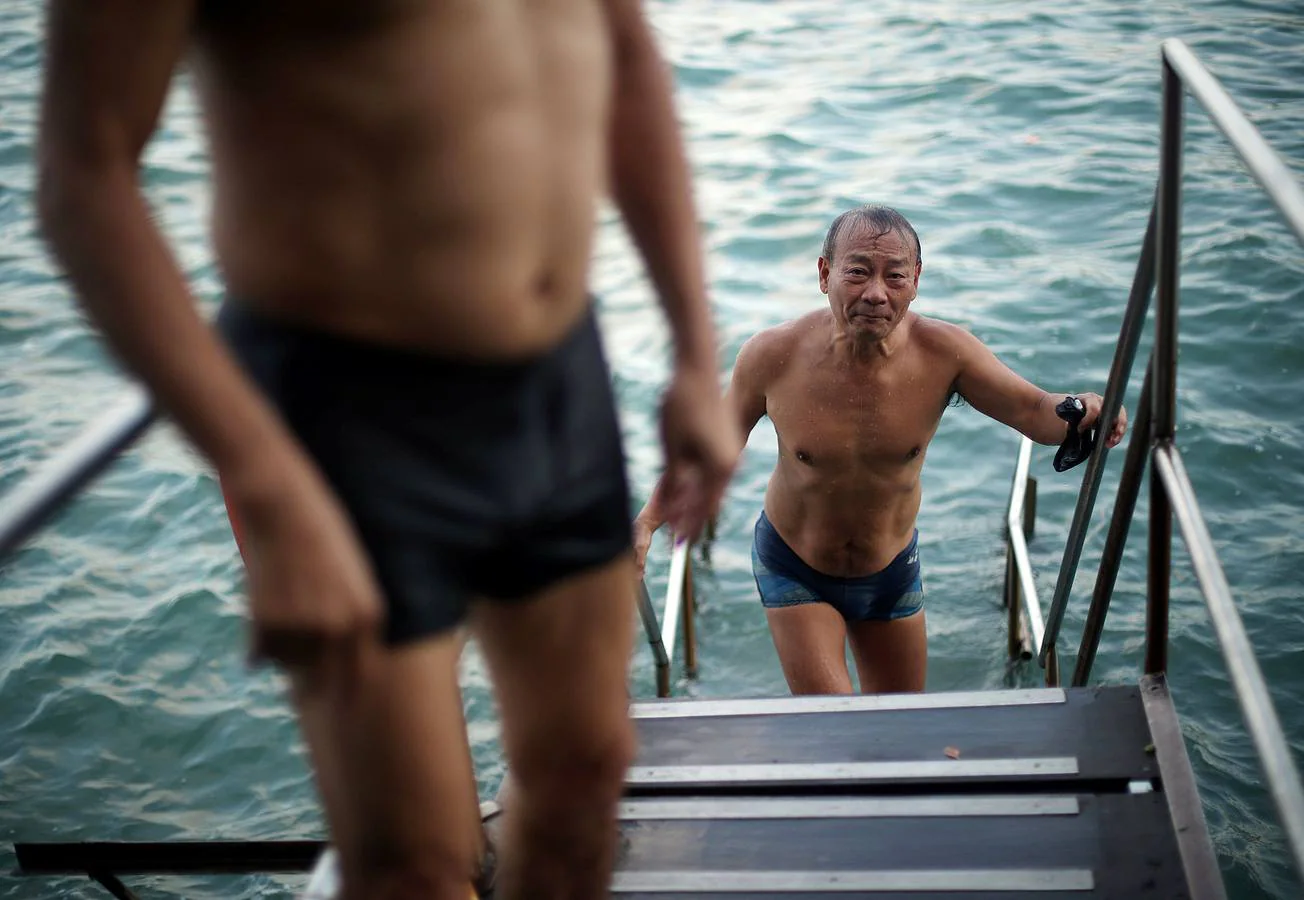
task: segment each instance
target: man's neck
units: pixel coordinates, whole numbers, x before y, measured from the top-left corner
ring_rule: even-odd
[[[907,341],[907,321],[903,320],[886,335],[881,337],[857,333],[841,327],[835,322],[832,345],[836,358],[845,363],[855,365],[873,365],[889,361]]]

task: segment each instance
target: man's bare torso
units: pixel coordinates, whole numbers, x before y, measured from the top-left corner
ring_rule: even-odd
[[[596,202],[605,180],[607,125],[612,59],[600,0],[293,0],[272,4],[249,0],[214,0],[201,4],[192,65],[209,132],[215,185],[214,244],[231,295],[267,313],[381,342],[420,347],[441,354],[496,359],[535,355],[550,346],[571,328],[587,303],[585,286]]]
[[[927,450],[952,391],[958,368],[954,355],[947,352],[947,333],[953,326],[911,314],[898,328],[897,345],[889,355],[852,360],[835,350],[833,320],[826,309],[770,330],[765,357],[773,361],[765,385],[766,412],[778,434],[779,460],[767,488],[766,513],[781,535],[808,564],[826,574],[851,578],[881,571],[909,543],[920,504],[920,475]]]

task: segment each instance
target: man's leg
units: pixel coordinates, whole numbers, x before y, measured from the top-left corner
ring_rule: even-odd
[[[894,620],[872,620],[852,623],[847,627],[863,693],[922,692],[925,688],[927,665],[927,642],[925,612],[921,610],[912,615]]]
[[[628,709],[628,667],[632,652],[635,572],[628,553],[616,561],[566,579],[526,600],[507,602],[479,601],[472,610],[471,624],[494,681],[500,708],[511,790],[505,807],[495,897],[504,900],[606,897],[615,860],[617,837],[615,816],[625,772],[635,753],[635,736]]]
[[[766,614],[774,644],[792,694],[850,694],[853,689],[845,658],[847,636],[845,623],[840,613],[827,603],[811,602],[783,607],[766,607]]]
[[[345,899],[420,898],[468,900],[481,849],[478,804],[457,679],[457,661],[463,641],[458,632],[450,631],[437,637],[394,648],[370,647],[354,669],[295,673],[291,679],[294,699],[312,756],[332,836],[340,857]]]

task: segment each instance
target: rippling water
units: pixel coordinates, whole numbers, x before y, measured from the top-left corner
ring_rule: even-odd
[[[814,265],[826,223],[850,203],[895,204],[917,225],[926,261],[917,310],[968,326],[1020,372],[1050,389],[1103,389],[1157,174],[1159,40],[1178,35],[1191,45],[1297,173],[1304,167],[1304,12],[1294,0],[1046,4],[943,0],[852,4],[822,0],[650,0],[649,11],[675,70],[706,238],[725,369],[750,333],[820,305]],[[317,837],[322,828],[302,749],[275,676],[243,668],[239,571],[213,477],[167,428],[156,430],[0,572],[0,843],[0,871],[12,868],[9,840]],[[1304,740],[1304,464],[1304,431],[1295,387],[1304,371],[1304,254],[1205,118],[1188,115],[1178,440],[1281,717],[1297,751]],[[113,401],[122,380],[59,283],[33,232],[31,155],[41,52],[39,3],[11,0],[0,15],[0,493]],[[1004,661],[1002,516],[1016,449],[1015,435],[965,407],[948,410],[927,462],[920,526],[931,635],[930,689],[993,688],[1036,681],[1034,670],[1008,672]],[[1301,896],[1203,605],[1179,542],[1174,580],[1170,677],[1230,894],[1236,898]],[[709,565],[699,565],[701,680],[675,689],[702,696],[766,695],[785,691],[749,574],[748,538],[776,452],[771,428],[761,422],[730,491]],[[618,387],[637,503],[658,472],[654,403],[665,376],[666,329],[617,220],[606,214],[593,274]],[[220,291],[205,233],[208,196],[196,108],[182,84],[148,155],[147,187],[185,268],[208,305]],[[1094,677],[1127,682],[1139,674],[1144,627],[1144,493]],[[1056,476],[1047,447],[1037,449],[1040,509],[1032,555],[1044,599],[1052,590],[1081,471]],[[466,701],[483,795],[498,784],[497,729],[484,676],[472,652],[464,665]],[[135,879],[143,896],[288,896],[296,878]],[[1106,475],[1065,629],[1067,651],[1075,647],[1122,461],[1116,453]],[[0,881],[0,897],[106,896],[84,880]],[[651,659],[641,647],[633,682],[640,697],[653,693]],[[665,586],[666,548],[656,544],[649,577],[654,594]]]

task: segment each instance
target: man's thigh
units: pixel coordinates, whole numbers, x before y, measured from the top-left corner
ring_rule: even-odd
[[[373,646],[365,651],[354,669],[292,676],[292,692],[317,775],[331,831],[347,879],[410,864],[433,863],[467,868],[468,882],[479,854],[478,800],[467,740],[456,670],[463,639],[455,630],[399,647]]]
[[[505,747],[515,783],[525,782],[537,771],[551,770],[571,758],[580,765],[590,753],[623,755],[633,742],[628,710],[628,668],[632,651],[635,572],[630,554],[622,553],[614,560],[566,578],[525,599],[509,601],[479,600],[472,607],[470,624],[491,673],[500,706]]]
[[[848,629],[853,655],[856,661],[862,693],[920,692],[925,689],[927,669],[927,637],[925,612],[921,610],[913,615],[891,620],[874,620],[852,623]]]
[[[774,644],[792,694],[840,694],[852,692],[852,685],[846,663],[846,626],[841,614],[827,603],[817,601],[778,607],[766,607],[766,615]]]

